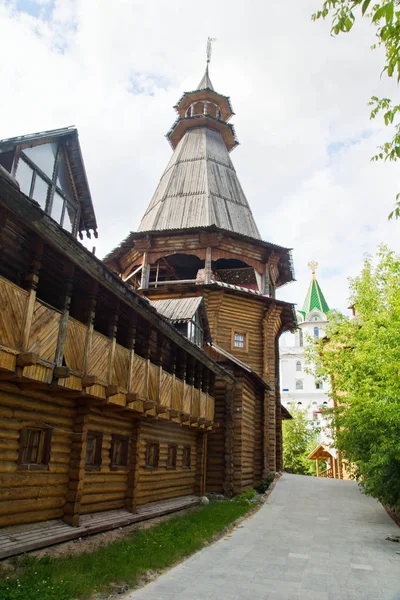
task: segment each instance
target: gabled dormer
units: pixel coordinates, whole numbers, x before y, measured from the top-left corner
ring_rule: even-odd
[[[74,126],[60,129],[6,139],[0,142],[0,164],[18,183],[21,191],[30,199],[34,201],[50,216],[67,231],[73,235],[82,237],[85,231],[89,238],[92,232],[97,238],[97,224],[81,151],[77,130]]]
[[[166,318],[186,337],[193,343],[200,347],[212,342],[207,314],[205,307],[204,301],[202,297],[186,297],[188,298],[168,299],[150,301],[152,306],[162,315]]]

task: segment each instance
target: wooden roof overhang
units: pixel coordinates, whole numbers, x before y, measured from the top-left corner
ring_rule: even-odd
[[[281,411],[281,416],[283,420],[288,420],[293,419],[293,417],[287,409],[288,408],[284,407],[281,403],[280,407]]]
[[[291,251],[291,248],[287,248],[271,243],[220,228],[214,225],[208,227],[181,229],[160,230],[141,232],[132,232],[115,248],[102,260],[111,268],[119,272],[123,272],[128,266],[130,255],[138,243],[146,247],[146,249],[150,254],[153,246],[153,239],[186,235],[193,237],[194,234],[199,234],[198,248],[207,246],[216,247],[221,239],[219,236],[211,237],[207,235],[215,233],[237,240],[241,240],[253,246],[257,246],[262,251],[263,257],[263,262],[267,262],[270,255],[274,253],[280,258],[279,265],[279,276],[275,287],[280,287],[295,280],[295,276]],[[188,248],[187,254],[196,245],[195,240]],[[202,241],[202,232],[205,234]]]
[[[215,104],[221,109],[222,120],[227,121],[235,114],[232,109],[230,98],[222,95],[209,88],[189,92],[185,92],[174,107],[175,109],[182,118],[185,117],[186,109],[193,103],[199,101],[209,101]]]
[[[239,360],[239,359],[220,347],[214,344],[209,344],[206,348],[206,352],[215,360],[220,363],[227,363],[235,366],[239,368],[247,375],[260,387],[266,390],[272,391],[267,382],[254,371],[251,367]]]
[[[234,379],[231,375],[206,355],[204,351],[192,343],[150,305],[147,299],[142,297],[124,282],[99,259],[89,251],[44,212],[35,201],[30,200],[24,195],[0,173],[0,205],[5,209],[15,218],[30,229],[47,244],[107,289],[155,328],[217,375],[230,382]]]
[[[281,308],[281,313],[282,327],[280,333],[287,331],[292,331],[296,328],[297,324],[294,305],[290,303],[272,298],[237,286],[232,286],[228,284],[221,286],[220,282],[216,282],[208,284],[197,284],[181,283],[177,282],[172,285],[167,285],[157,288],[152,287],[148,290],[143,290],[139,292],[146,296],[150,291],[152,301],[156,301],[159,293],[161,297],[165,297],[166,292],[170,292],[172,297],[181,291],[184,294],[201,295],[203,289],[224,289],[227,293],[253,299],[263,303],[266,309],[276,306]]]
[[[186,298],[176,298],[156,300],[152,300],[149,298],[150,303],[157,311],[174,324],[189,323],[197,311],[198,311],[201,316],[205,343],[211,343],[212,341],[208,317],[203,297],[198,297]],[[172,311],[169,305],[174,304],[174,308]]]
[[[68,127],[10,138],[0,141],[0,151],[3,152],[14,150],[18,147],[22,149],[53,142],[60,139],[64,140],[75,184],[80,206],[80,220],[78,230],[80,233],[84,231],[88,232],[92,230],[97,238],[97,224],[92,200],[87,177],[79,140],[78,131],[73,125]]]
[[[307,459],[312,460],[326,460],[330,458],[335,457],[333,452],[328,450],[324,445],[321,444],[316,448],[308,455]]]
[[[194,128],[201,127],[207,127],[220,133],[228,151],[229,152],[235,148],[239,143],[237,139],[233,125],[227,123],[209,115],[195,115],[191,117],[183,118],[179,117],[166,135],[173,149],[175,149],[187,131]]]

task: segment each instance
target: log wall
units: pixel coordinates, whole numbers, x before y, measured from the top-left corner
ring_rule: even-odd
[[[81,500],[81,514],[96,512],[107,510],[123,508],[127,494],[128,476],[128,467],[110,468],[110,462],[111,438],[112,434],[132,437],[134,426],[132,420],[120,417],[115,413],[103,413],[99,410],[92,409],[88,416],[87,430],[102,433],[102,442],[101,465],[98,470],[85,470],[83,492]]]
[[[159,420],[147,423],[142,421],[139,441],[138,454],[139,456],[136,495],[136,505],[142,505],[150,502],[182,496],[196,493],[196,474],[197,464],[196,441],[197,433],[181,426]],[[159,463],[157,468],[146,467],[146,454],[147,442],[156,442],[160,443]],[[175,470],[167,468],[167,454],[168,444],[177,444],[177,462]],[[183,446],[191,446],[191,469],[182,467]]]
[[[19,390],[11,384],[2,384],[0,391],[0,526],[19,524],[59,518],[63,516],[63,509],[66,499],[68,479],[69,457],[72,438],[72,425],[75,409],[73,400],[53,397],[51,403],[39,397],[34,398],[21,395]],[[20,429],[24,426],[43,426],[43,424],[53,427],[52,433],[49,466],[44,470],[23,470],[17,463],[19,451],[19,441]]]

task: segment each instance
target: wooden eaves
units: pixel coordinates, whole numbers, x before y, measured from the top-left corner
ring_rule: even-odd
[[[33,231],[56,250],[67,256],[69,260],[101,284],[122,301],[132,307],[140,316],[182,348],[199,360],[208,368],[227,382],[231,383],[235,380],[227,371],[218,365],[205,354],[203,350],[193,344],[150,305],[147,299],[141,297],[129,285],[124,283],[116,274],[105,266],[103,262],[96,257],[76,240],[73,236],[61,228],[52,218],[42,211],[38,204],[25,196],[0,172],[0,203],[23,222]]]

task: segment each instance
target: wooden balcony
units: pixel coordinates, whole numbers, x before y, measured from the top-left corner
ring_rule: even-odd
[[[211,428],[214,417],[214,398],[125,347],[80,322],[37,299],[33,294],[0,277],[0,379],[20,382],[38,389],[51,389],[71,396],[91,399],[119,410],[128,410],[174,421],[194,427]]]

